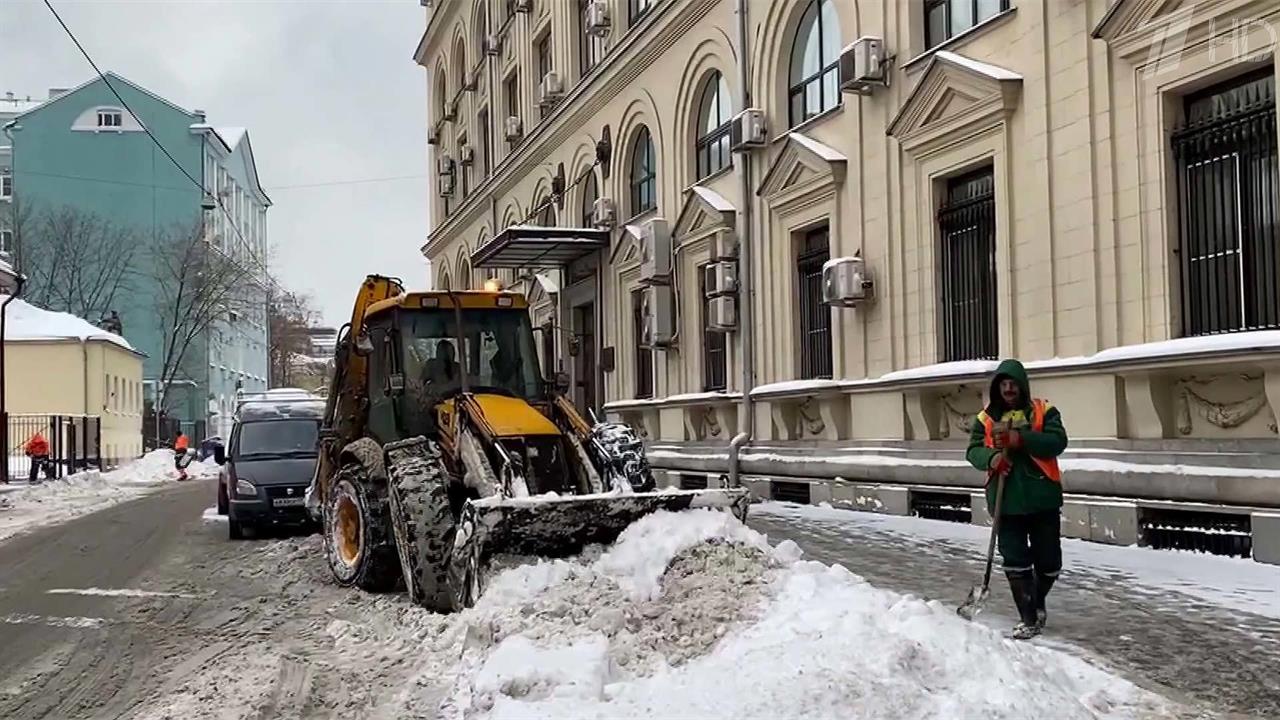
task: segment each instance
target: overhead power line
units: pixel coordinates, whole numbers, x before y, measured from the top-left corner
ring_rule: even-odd
[[[216,193],[209,192],[202,183],[184,168],[127,103],[56,10],[49,0],[43,0],[45,5],[74,44],[103,82],[124,108],[143,129],[152,142],[187,179],[204,195],[211,198],[227,219],[229,225],[244,246],[248,247],[249,243],[239,228],[236,220]],[[275,284],[265,264],[249,253],[250,261],[259,268],[270,284]]]

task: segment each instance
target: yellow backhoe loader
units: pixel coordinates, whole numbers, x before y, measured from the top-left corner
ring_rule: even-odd
[[[656,491],[641,441],[628,426],[610,422],[588,423],[539,371],[526,298],[510,292],[405,292],[399,280],[371,274],[360,287],[350,322],[340,336],[321,434],[320,458],[307,503],[323,520],[327,558],[338,583],[373,591],[391,591],[403,584],[415,602],[442,613],[470,606],[481,593],[482,569],[495,554],[565,556],[589,544],[610,542],[637,518],[659,509],[722,508],[744,520],[749,499],[746,490]]]

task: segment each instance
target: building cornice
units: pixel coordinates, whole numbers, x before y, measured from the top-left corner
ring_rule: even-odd
[[[657,7],[647,15],[638,27],[628,31],[618,46],[582,81],[578,83],[548,117],[542,120],[515,151],[498,163],[491,175],[472,190],[468,199],[453,213],[432,230],[420,251],[429,256],[448,243],[457,231],[471,225],[481,214],[489,212],[489,198],[501,196],[532,174],[549,156],[582,130],[585,124],[616,98],[714,8],[718,0],[675,0]]]

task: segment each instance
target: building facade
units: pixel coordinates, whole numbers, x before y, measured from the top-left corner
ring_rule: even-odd
[[[51,90],[47,100],[7,122],[5,134],[12,149],[13,206],[26,218],[15,234],[14,259],[20,271],[39,253],[39,234],[32,229],[44,213],[64,213],[64,217],[92,218],[129,234],[138,244],[127,273],[128,291],[117,295],[114,306],[100,311],[118,310],[126,339],[147,355],[144,373],[150,400],[154,399],[166,335],[156,319],[155,251],[166,237],[197,231],[226,255],[242,263],[258,285],[265,283],[266,213],[271,203],[259,183],[247,132],[243,129],[209,125],[202,111],[188,111],[114,73],[107,74],[112,86],[125,100],[124,105],[100,77],[71,90]],[[216,434],[229,424],[237,389],[256,391],[267,388],[267,340],[265,300],[245,299],[244,308],[219,317],[188,351],[180,383],[174,385],[165,406],[180,417],[187,432]],[[163,149],[148,136],[149,129]]]
[[[545,330],[544,364],[572,375],[575,401],[635,424],[648,439],[652,461],[672,483],[715,485],[737,462],[744,481],[762,496],[986,522],[982,477],[962,460],[968,433],[998,357],[1027,361],[1035,392],[1060,407],[1070,432],[1063,533],[1107,542],[1173,544],[1183,534],[1208,547],[1207,525],[1240,540],[1231,551],[1280,562],[1280,459],[1276,443],[1280,398],[1280,285],[1274,73],[1280,8],[1259,0],[1158,3],[1140,0],[843,2],[838,0],[618,0],[575,2],[433,2],[415,58],[426,70],[435,190],[430,199],[434,227],[424,247],[439,287],[467,288],[494,274],[525,289]],[[606,246],[556,265],[490,270],[511,226],[606,229]],[[823,303],[824,265],[865,264],[866,297],[851,308]],[[841,83],[841,55],[858,51],[860,37],[881,41],[880,61],[858,66],[866,82]],[[735,117],[747,107],[760,111],[766,140],[735,151]],[[705,300],[710,263],[744,271],[728,300]],[[657,277],[641,240],[666,225],[672,240]]]
[[[0,259],[12,265],[15,233],[15,215],[13,207],[13,186],[12,147],[8,138],[0,134]],[[30,97],[20,98],[8,90],[0,100],[0,129],[18,115],[26,112],[38,106],[41,102]]]

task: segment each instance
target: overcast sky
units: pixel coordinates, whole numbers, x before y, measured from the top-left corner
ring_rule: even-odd
[[[402,277],[411,288],[426,283],[425,262],[418,251],[427,232],[425,75],[410,57],[424,28],[425,11],[413,0],[250,0],[207,2],[196,0],[51,0],[102,70],[112,70],[185,108],[206,110],[209,124],[248,127],[260,179],[275,204],[268,213],[269,238],[276,248],[272,268],[285,286],[311,295],[326,321],[337,326],[346,320],[359,281],[370,271]],[[0,91],[43,98],[49,88],[78,86],[94,73],[40,0],[0,0]],[[287,186],[419,175],[412,179],[291,189]]]

